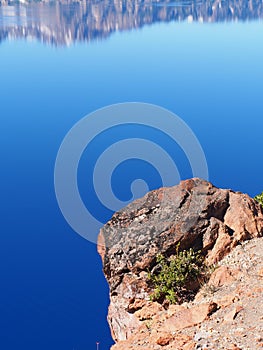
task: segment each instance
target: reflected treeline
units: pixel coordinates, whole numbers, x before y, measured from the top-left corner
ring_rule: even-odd
[[[67,0],[46,1],[28,1],[18,2],[7,0],[0,0],[0,41],[9,38],[18,38],[37,39],[43,42],[58,45],[69,45],[76,41],[88,41],[105,38],[113,32],[138,28],[144,25],[158,22],[179,21],[188,21],[211,22],[259,19],[263,17],[263,0],[231,0],[225,1],[219,0],[205,1],[199,0],[174,1],[126,0],[98,1],[94,0],[71,1]]]

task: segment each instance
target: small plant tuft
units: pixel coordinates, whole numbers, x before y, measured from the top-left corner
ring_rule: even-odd
[[[177,303],[188,297],[192,291],[186,287],[195,280],[198,280],[204,270],[204,261],[200,251],[196,252],[192,249],[179,251],[179,243],[176,248],[176,254],[166,259],[162,254],[158,254],[156,258],[157,265],[155,267],[152,271],[148,273],[148,278],[154,287],[154,291],[150,297],[152,301],[158,301],[160,302],[167,301],[171,304]]]
[[[255,196],[254,199],[263,206],[263,192],[260,194]]]
[[[147,320],[145,323],[146,328],[150,331],[152,328],[153,321],[151,320]]]

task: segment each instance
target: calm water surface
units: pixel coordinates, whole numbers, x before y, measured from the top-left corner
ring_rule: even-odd
[[[96,340],[101,341],[101,350],[108,349],[112,343],[106,320],[108,300],[108,289],[101,270],[101,264],[94,245],[81,238],[67,225],[57,205],[53,184],[54,163],[60,143],[70,128],[88,113],[107,105],[120,102],[137,101],[152,103],[165,107],[180,116],[194,131],[206,154],[211,181],[216,185],[246,192],[253,196],[263,190],[262,139],[263,120],[262,103],[263,79],[263,7],[261,1],[214,1],[181,2],[119,1],[43,2],[18,4],[3,0],[0,9],[0,105],[1,127],[0,132],[1,174],[0,315],[0,349],[96,350]],[[113,180],[117,193],[129,197],[126,173],[143,178],[153,171],[144,164],[131,162],[117,171]],[[112,133],[101,138],[99,148],[91,148],[90,153],[94,154],[113,137],[124,138],[130,134],[145,136],[161,141],[161,136],[142,129]],[[80,168],[80,189],[85,200],[87,174],[90,170],[84,156]],[[90,210],[106,223],[112,213],[99,205],[94,198]],[[191,177],[191,171],[178,151],[175,156],[182,178]],[[153,172],[149,180],[149,188],[161,186],[159,177]],[[168,142],[162,147],[173,148]]]

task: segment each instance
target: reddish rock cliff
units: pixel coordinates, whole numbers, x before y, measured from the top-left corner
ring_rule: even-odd
[[[200,249],[205,256],[208,265],[219,261],[242,242],[263,235],[263,208],[247,195],[229,190],[219,189],[215,187],[210,183],[200,179],[192,179],[180,182],[176,187],[164,188],[150,192],[144,197],[132,203],[122,210],[116,213],[100,232],[98,242],[98,249],[103,261],[104,272],[110,287],[110,302],[108,318],[113,337],[119,343],[112,348],[121,349],[124,340],[123,348],[133,349],[131,341],[138,340],[134,349],[140,349],[140,343],[145,344],[142,349],[158,349],[162,347],[169,349],[184,349],[185,344],[195,343],[189,335],[182,336],[176,340],[176,334],[184,329],[199,324],[218,309],[218,304],[210,300],[204,303],[194,304],[190,307],[186,305],[179,305],[167,307],[150,301],[149,297],[151,290],[147,281],[147,271],[151,270],[156,265],[156,254],[161,253],[168,257],[175,253],[176,246],[180,241],[180,249]],[[219,285],[225,279],[229,280],[236,278],[237,271],[221,271],[221,275],[213,276]],[[145,334],[145,328],[153,330]],[[144,339],[144,343],[140,337],[140,333]]]

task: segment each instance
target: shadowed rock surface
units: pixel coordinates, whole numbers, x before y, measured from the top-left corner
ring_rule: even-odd
[[[156,264],[156,254],[161,253],[168,257],[175,253],[176,246],[180,241],[180,249],[187,249],[191,247],[202,250],[208,264],[212,264],[219,261],[241,242],[263,235],[263,212],[262,207],[246,194],[223,189],[219,189],[208,182],[197,178],[184,181],[174,187],[155,190],[116,213],[108,223],[101,230],[98,241],[98,250],[103,260],[104,272],[110,287],[110,303],[108,317],[113,337],[116,341],[125,340],[132,336],[139,328],[142,322],[163,309],[161,304],[149,302],[149,296],[151,291],[147,281],[147,271],[151,270]],[[202,318],[200,322],[215,309],[215,305],[209,303],[196,310],[192,310],[192,314],[187,316],[188,323],[198,319],[198,314]],[[168,319],[165,327],[170,328]],[[181,324],[179,318],[174,324]]]

